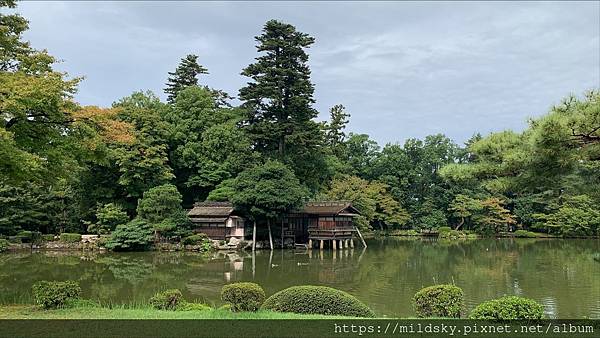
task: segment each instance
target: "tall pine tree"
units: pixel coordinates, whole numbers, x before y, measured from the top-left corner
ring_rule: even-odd
[[[312,119],[317,116],[317,111],[312,108],[314,87],[310,79],[310,70],[307,64],[308,56],[304,50],[314,43],[314,38],[304,33],[296,31],[295,26],[274,20],[269,20],[264,26],[262,35],[255,37],[258,44],[257,49],[262,55],[256,58],[257,62],[248,66],[242,71],[242,75],[250,77],[252,81],[239,90],[239,96],[247,112],[245,125],[257,149],[268,157],[275,157],[285,161],[287,156],[305,152],[314,146],[315,141],[320,139],[318,126]]]
[[[168,79],[164,92],[168,95],[167,100],[169,103],[173,103],[178,93],[183,89],[190,86],[198,85],[198,76],[201,74],[208,74],[208,70],[198,63],[198,55],[189,54],[184,58],[182,58],[180,63],[174,72],[169,72],[170,77]]]

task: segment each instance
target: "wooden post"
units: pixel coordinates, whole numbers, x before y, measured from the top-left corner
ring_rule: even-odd
[[[255,252],[256,246],[256,220],[254,220],[253,227],[253,242],[252,251]]]
[[[350,239],[350,248],[354,248],[354,244],[353,239]]]
[[[332,240],[332,248],[334,251],[337,250],[337,240],[333,239],[335,240]]]
[[[349,241],[350,240],[346,239],[344,245],[345,248],[349,248]]]
[[[339,240],[339,247],[340,249],[344,249],[343,240]]]
[[[284,249],[284,221],[282,217],[281,222],[281,248]]]
[[[271,224],[270,220],[267,221],[268,227],[269,238],[270,244],[270,250],[273,250],[273,241],[271,229]]]
[[[320,250],[323,250],[324,248],[324,240],[320,240]]]
[[[309,239],[308,246],[309,249],[312,249],[313,248],[313,244],[312,239]]]
[[[356,230],[362,243],[365,249],[367,247],[366,243],[360,231],[356,226],[355,228]]]

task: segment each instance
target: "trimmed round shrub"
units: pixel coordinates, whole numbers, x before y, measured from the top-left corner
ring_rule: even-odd
[[[80,242],[82,237],[81,234],[71,233],[61,233],[60,236],[60,241],[68,243],[73,243]]]
[[[221,298],[222,300],[231,304],[231,309],[233,312],[248,311],[257,311],[265,299],[265,293],[261,286],[255,283],[245,282],[224,285],[221,291]]]
[[[153,308],[161,310],[177,310],[182,304],[186,303],[180,290],[176,289],[170,289],[158,293],[151,297],[149,301]]]
[[[47,309],[64,307],[68,302],[78,298],[81,292],[81,289],[79,285],[76,281],[66,281],[62,282],[54,281],[41,281],[34,284],[32,288],[33,297],[36,303]]]
[[[480,304],[474,309],[470,313],[469,319],[502,320],[514,320],[537,319],[542,319],[544,316],[544,309],[542,305],[533,300],[516,296],[506,296],[501,298],[487,301]]]
[[[420,290],[414,295],[413,300],[414,308],[417,316],[421,318],[428,317],[437,317],[460,318],[461,310],[463,303],[463,290],[455,285],[443,284],[441,285],[435,285],[424,288]]]
[[[312,314],[335,315],[357,317],[375,317],[374,312],[367,306],[355,297],[343,291],[324,286],[316,286],[306,285],[304,286],[295,286],[279,291],[267,299],[262,305],[262,309],[280,312],[287,312],[303,314]]]
[[[10,246],[10,242],[8,240],[4,239],[0,239],[0,253],[8,250]]]

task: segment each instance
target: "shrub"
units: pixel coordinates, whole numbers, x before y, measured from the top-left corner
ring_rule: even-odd
[[[79,284],[74,281],[66,281],[62,282],[54,281],[41,281],[34,284],[32,288],[33,296],[36,303],[47,309],[64,307],[66,303],[79,297],[81,290]]]
[[[152,226],[145,221],[140,219],[135,219],[126,224],[117,226],[116,230],[111,234],[110,238],[106,241],[105,246],[106,248],[117,251],[126,251],[145,250],[149,247],[153,240],[153,233]]]
[[[72,233],[61,233],[60,236],[60,241],[62,242],[71,243],[75,243],[80,242],[82,237],[80,234]]]
[[[37,231],[20,231],[16,236],[20,239],[21,243],[37,243],[41,241],[42,237],[41,233]]]
[[[465,239],[467,238],[467,235],[460,231],[456,230],[451,230],[444,232],[440,232],[438,235],[439,238],[442,239],[454,240]]]
[[[418,317],[441,317],[460,318],[461,310],[463,302],[463,290],[455,285],[443,284],[441,285],[435,285],[424,288],[420,290],[414,295],[413,300],[415,311]]]
[[[170,289],[156,294],[149,299],[150,303],[155,309],[164,310],[176,310],[185,303],[186,303],[180,290],[176,289]]]
[[[98,234],[107,234],[114,230],[118,225],[127,223],[130,220],[125,210],[119,205],[112,203],[108,203],[98,208],[96,215],[97,220],[98,220],[96,224],[91,224],[88,228],[88,232]]]
[[[535,319],[542,319],[544,316],[544,310],[543,306],[533,300],[515,296],[506,296],[501,298],[487,301],[480,304],[477,307],[471,311],[469,318],[474,319],[499,320],[512,320]]]
[[[528,231],[524,230],[517,230],[514,232],[514,236],[516,237],[525,238],[534,238],[538,236],[533,232]]]
[[[207,239],[208,239],[208,236],[206,234],[202,233],[198,233],[184,238],[183,240],[183,244],[188,245],[194,245],[198,244]]]
[[[438,234],[440,234],[448,232],[452,230],[451,228],[446,226],[443,226],[438,228]]]
[[[254,283],[243,282],[239,283],[234,283],[223,286],[221,293],[221,299],[231,304],[231,310],[235,312],[244,311],[257,311],[265,299],[265,293],[261,286]]]
[[[10,242],[8,240],[4,239],[0,239],[0,253],[6,251],[7,251],[10,246]]]
[[[43,240],[46,241],[54,241],[55,239],[55,235],[53,234],[43,234],[42,237]]]
[[[328,287],[307,285],[305,286],[295,286],[279,291],[267,299],[262,306],[263,309],[281,312],[288,312],[304,314],[312,314],[335,315],[358,317],[373,317],[375,316],[372,310],[359,300],[353,296],[343,291]]]

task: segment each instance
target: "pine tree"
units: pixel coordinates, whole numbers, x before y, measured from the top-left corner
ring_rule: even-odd
[[[308,56],[305,51],[314,41],[313,37],[297,31],[294,26],[271,19],[264,26],[262,35],[255,37],[258,43],[257,50],[263,54],[256,58],[257,62],[248,66],[242,71],[242,75],[249,77],[253,80],[239,90],[239,97],[247,111],[245,125],[257,149],[268,157],[276,157],[285,160],[287,154],[292,152],[292,156],[302,153],[314,146],[315,141],[321,140],[318,124],[311,120],[317,116],[317,111],[312,108],[314,87],[310,79],[310,70],[307,64]]]
[[[169,103],[173,103],[179,91],[189,86],[198,85],[198,76],[201,74],[208,74],[208,70],[198,63],[198,56],[190,54],[183,58],[174,72],[169,72],[170,77],[168,79],[164,91],[168,96],[167,100]]]
[[[339,156],[341,152],[341,147],[346,138],[344,130],[346,126],[349,121],[350,114],[345,112],[345,107],[341,104],[337,104],[330,109],[330,122],[326,125],[327,141],[329,145],[335,154]]]

